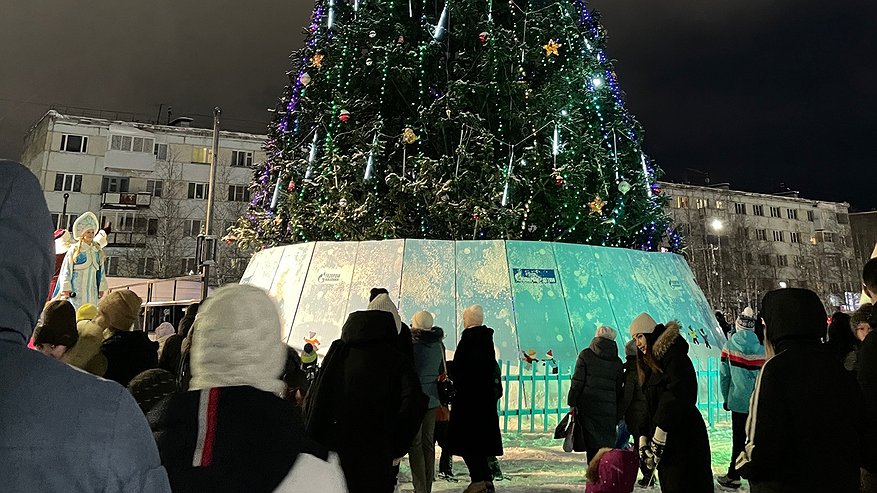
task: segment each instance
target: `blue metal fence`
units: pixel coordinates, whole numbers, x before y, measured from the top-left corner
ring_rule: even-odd
[[[498,409],[504,432],[508,432],[510,428],[519,432],[547,432],[553,429],[568,411],[567,398],[571,380],[572,366],[554,362],[529,364],[519,361],[513,366],[511,361],[500,361],[501,375],[504,392],[498,404]],[[711,429],[717,423],[729,420],[729,413],[723,410],[719,378],[719,358],[710,358],[705,361],[693,360],[698,380],[698,407]]]

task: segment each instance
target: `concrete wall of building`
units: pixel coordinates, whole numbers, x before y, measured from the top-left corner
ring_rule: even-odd
[[[66,212],[72,219],[86,211],[95,212],[112,231],[107,249],[111,275],[150,277],[169,277],[186,273],[194,261],[196,236],[203,225],[207,200],[199,194],[194,198],[189,197],[190,184],[205,184],[209,181],[210,159],[205,159],[212,151],[212,129],[206,129],[120,122],[64,115],[49,111],[31,130],[25,140],[23,162],[40,180],[50,212],[59,216],[64,209],[64,193],[68,194]],[[245,211],[248,201],[239,193],[247,188],[252,177],[252,168],[245,166],[232,166],[234,151],[248,153],[252,157],[242,164],[264,162],[265,154],[261,148],[266,136],[231,132],[221,132],[217,166],[213,233],[223,237],[229,224]],[[247,257],[230,245],[221,245],[222,266],[216,270],[219,279],[232,280],[243,272]],[[127,194],[135,194],[146,203],[135,206],[125,204],[119,195],[105,195],[111,191],[103,186],[106,179],[127,181]],[[87,137],[85,152],[73,152],[64,149],[65,135]],[[114,135],[138,140],[141,151],[114,149],[112,142]],[[56,180],[58,175],[74,175],[74,182],[66,181],[61,190],[56,190]],[[167,146],[166,158],[160,159],[156,152],[156,145]],[[162,182],[162,191],[159,197],[154,191],[155,182]],[[238,193],[230,199],[230,186]],[[58,218],[61,227],[65,220]]]
[[[734,313],[747,304],[756,306],[764,292],[784,286],[810,288],[818,293],[828,308],[845,304],[845,293],[858,291],[848,204],[809,200],[792,196],[759,194],[722,188],[663,183],[662,188],[669,200],[666,209],[674,222],[686,235],[686,257],[703,289],[714,306]]]

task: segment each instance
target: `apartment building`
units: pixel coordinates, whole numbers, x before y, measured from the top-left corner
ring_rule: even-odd
[[[773,195],[732,190],[728,185],[700,186],[670,183],[662,183],[663,190],[669,201],[665,208],[686,238],[686,257],[702,288],[714,306],[734,313],[747,304],[756,307],[764,292],[783,287],[809,288],[817,293],[829,309],[840,307],[850,308],[852,300],[858,297],[859,285],[850,221],[849,204],[803,199],[795,192]]]
[[[25,139],[22,161],[39,179],[56,227],[69,229],[80,214],[90,210],[99,216],[103,227],[108,233],[107,266],[108,276],[166,278],[197,272],[195,238],[203,231],[209,188],[209,170],[214,158],[212,151],[212,129],[190,128],[183,117],[178,125],[157,125],[60,114],[52,110],[46,113],[31,129]],[[224,131],[220,133],[217,162],[213,233],[221,237],[246,209],[250,196],[248,185],[252,177],[252,164],[265,159],[261,146],[266,136]],[[239,279],[249,259],[233,245],[221,244],[213,281],[219,284]]]

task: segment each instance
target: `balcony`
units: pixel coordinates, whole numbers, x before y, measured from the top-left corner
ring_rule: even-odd
[[[102,193],[101,205],[102,209],[142,209],[150,207],[152,196],[149,192],[133,193],[124,192],[122,193]]]
[[[107,234],[107,247],[129,247],[142,248],[146,246],[146,234],[141,232],[112,232]]]

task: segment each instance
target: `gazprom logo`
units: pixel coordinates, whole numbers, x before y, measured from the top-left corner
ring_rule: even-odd
[[[341,272],[322,272],[318,275],[317,282],[320,284],[332,284],[337,283],[341,281]]]

